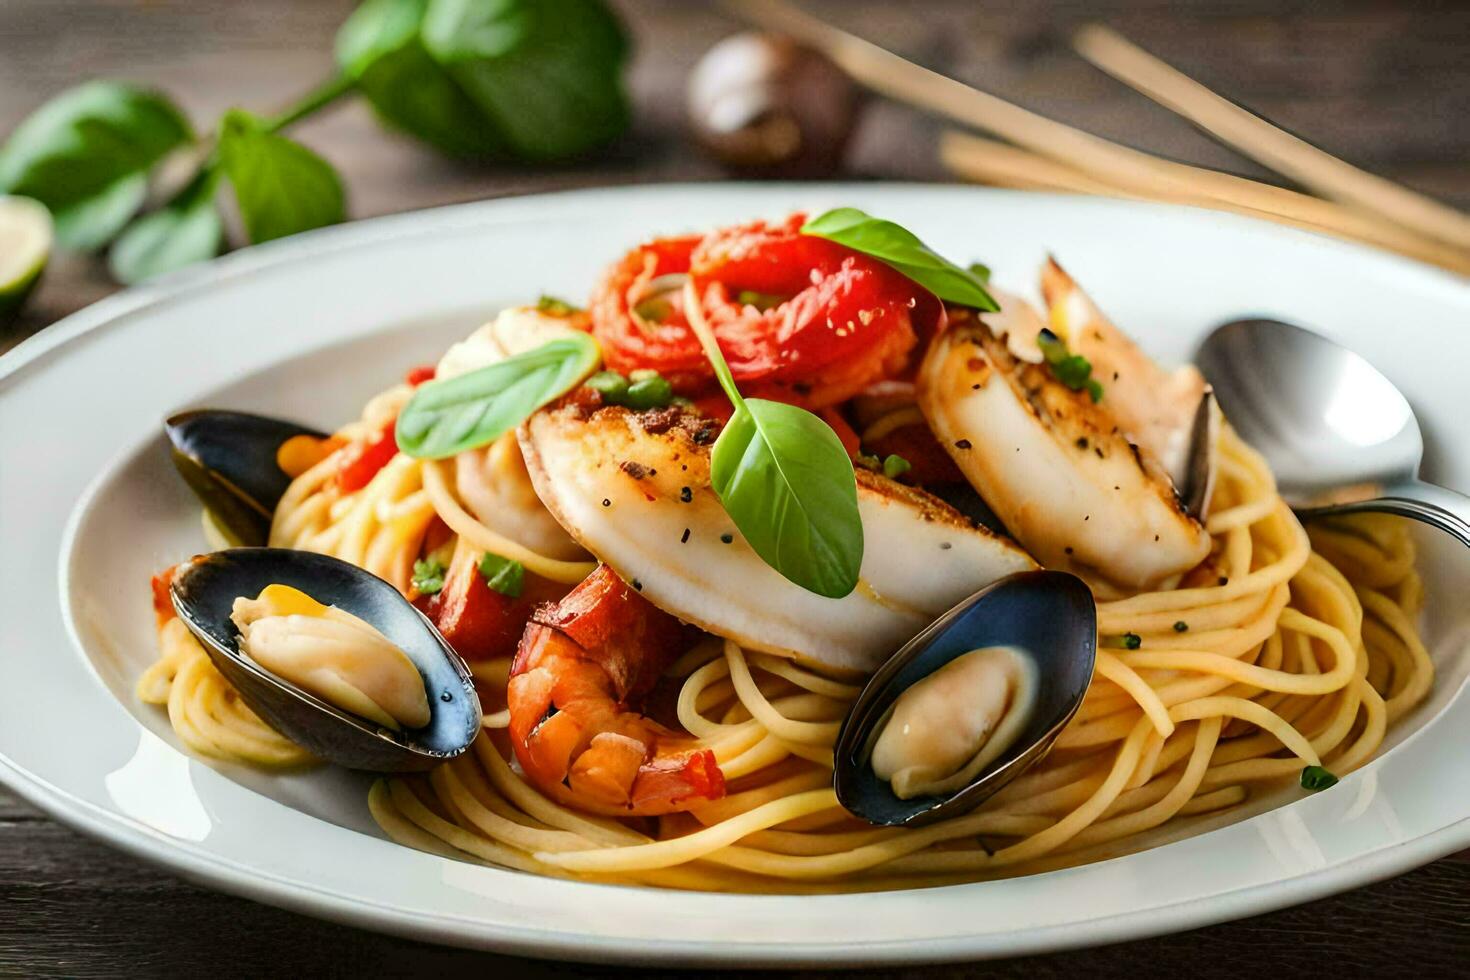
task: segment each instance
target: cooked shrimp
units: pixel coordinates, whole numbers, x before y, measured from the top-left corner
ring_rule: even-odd
[[[1210,551],[1210,539],[1200,521],[1185,509],[1168,474],[1150,449],[1140,445],[1113,410],[1110,374],[1103,374],[1104,394],[1100,404],[1059,382],[1045,364],[1016,357],[1025,339],[1012,335],[1036,319],[1013,311],[1005,319],[1008,335],[1004,341],[980,318],[957,312],[951,328],[933,342],[919,370],[919,405],[935,433],[980,495],[1019,541],[1047,567],[1071,569],[1130,588],[1147,588],[1196,566]],[[1002,296],[1003,310],[1021,300]]]
[[[724,778],[711,752],[638,712],[637,705],[650,692],[667,666],[694,641],[698,633],[648,602],[604,564],[557,604],[540,607],[532,616],[515,657],[508,686],[509,732],[515,756],[527,777],[551,797],[582,809],[619,815],[655,815],[681,811],[697,803],[717,799],[724,795]]]
[[[710,448],[720,429],[717,421],[674,408],[638,413],[615,407],[597,407],[594,393],[584,389],[561,403],[538,412],[519,430],[526,461],[540,498],[581,544],[642,589],[642,596],[686,621],[752,649],[814,661],[829,668],[869,672],[945,610],[983,586],[1011,572],[1034,568],[1036,563],[1011,540],[978,527],[938,499],[863,469],[858,469],[858,504],[866,544],[857,590],[842,599],[825,598],[795,585],[766,564],[741,536],[709,483]]]
[[[1049,327],[1076,353],[1090,360],[1094,377],[1106,387],[1106,408],[1131,441],[1154,456],[1178,488],[1186,484],[1195,418],[1209,386],[1195,365],[1185,365],[1171,372],[1163,369],[1108,319],[1056,260],[1048,258],[1041,271],[1041,288],[1049,309]]]

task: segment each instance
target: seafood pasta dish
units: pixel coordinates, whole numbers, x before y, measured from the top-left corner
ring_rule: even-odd
[[[648,240],[615,258],[586,297],[526,297],[425,365],[384,364],[385,387],[333,433],[277,418],[207,408],[174,416],[166,426],[178,470],[202,500],[206,548],[153,578],[160,656],[136,684],[193,753],[267,768],[346,765],[377,773],[365,803],[384,834],[409,847],[534,873],[594,881],[742,892],[828,892],[920,887],[1031,873],[1126,853],[1143,832],[1225,813],[1264,791],[1322,792],[1375,755],[1389,727],[1428,694],[1434,671],[1416,626],[1423,599],[1411,536],[1395,519],[1370,515],[1299,523],[1260,456],[1236,436],[1197,368],[1160,366],[1051,258],[1033,283],[992,283],[986,267],[940,256],[902,226],[846,208]]]

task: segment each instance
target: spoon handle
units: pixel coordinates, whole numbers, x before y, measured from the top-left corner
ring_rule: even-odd
[[[1394,514],[1423,522],[1451,534],[1463,544],[1470,548],[1470,498],[1457,492],[1426,482],[1414,480],[1386,488],[1381,496],[1360,502],[1298,511],[1304,517],[1365,512],[1381,512]]]

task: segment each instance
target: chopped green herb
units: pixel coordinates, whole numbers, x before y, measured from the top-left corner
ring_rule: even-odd
[[[695,402],[688,398],[681,396],[675,396],[670,400],[670,404],[690,411],[696,407]]]
[[[672,401],[673,393],[671,383],[666,379],[657,376],[634,381],[628,387],[624,402],[630,409],[643,410],[666,407]]]
[[[629,385],[628,379],[619,372],[611,370],[605,370],[597,373],[588,378],[585,384],[603,395],[605,401],[614,402],[626,395]]]
[[[447,569],[443,563],[434,558],[414,561],[411,583],[412,587],[421,594],[430,595],[440,592],[443,588]]]
[[[1087,391],[1093,402],[1099,402],[1103,395],[1102,385],[1091,377],[1092,367],[1088,358],[1070,353],[1066,344],[1052,330],[1044,329],[1038,334],[1037,343],[1050,369],[1059,382],[1074,391]]]
[[[1182,621],[1176,621],[1173,625],[1173,629],[1177,632],[1182,633],[1188,631],[1189,627],[1188,622]]]
[[[733,534],[727,532],[720,535],[720,539],[722,543],[731,544],[734,539]]]
[[[674,401],[671,383],[654,371],[643,368],[632,372],[626,377],[616,371],[606,370],[593,375],[586,382],[587,386],[599,392],[602,396],[604,403],[642,410],[665,407]]]
[[[1307,766],[1301,771],[1300,784],[1303,788],[1314,792],[1324,790],[1338,783],[1339,778],[1322,766]]]
[[[578,308],[559,298],[543,294],[538,300],[536,307],[538,311],[559,317],[567,317],[579,312]]]
[[[479,571],[491,589],[510,598],[517,598],[521,595],[524,584],[524,568],[521,562],[488,552],[483,556],[479,565]]]
[[[890,454],[883,460],[882,469],[884,475],[890,479],[895,479],[912,469],[911,464],[901,456],[894,454]]]
[[[988,284],[991,277],[991,269],[985,264],[978,262],[973,262],[968,267],[968,271],[979,279],[983,283]]]
[[[1128,650],[1135,650],[1141,648],[1141,637],[1135,633],[1129,632],[1122,635],[1121,640],[1121,647]]]

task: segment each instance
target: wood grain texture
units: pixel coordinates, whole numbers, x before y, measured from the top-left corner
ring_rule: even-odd
[[[1304,0],[1063,0],[981,4],[970,0],[808,0],[811,8],[909,56],[1060,120],[1173,157],[1260,177],[1260,170],[1079,60],[1065,45],[1073,25],[1102,19],[1201,81],[1354,163],[1465,207],[1470,205],[1470,132],[1463,109],[1470,100],[1470,6],[1463,3],[1311,2]],[[103,976],[436,975],[644,975],[648,972],[552,965],[431,947],[328,924],[195,888],[66,830],[0,789],[0,976]],[[0,0],[0,132],[6,132],[49,95],[88,76],[125,77],[173,91],[202,126],[231,104],[264,111],[283,105],[331,71],[330,39],[350,0],[147,0]],[[1398,878],[1295,909],[1150,941],[985,966],[998,976],[1197,977],[1308,973],[1464,976],[1470,959],[1470,854],[1461,854]],[[718,179],[720,172],[692,150],[683,135],[683,80],[696,57],[736,25],[707,4],[665,0],[620,3],[640,44],[632,78],[639,114],[633,131],[598,159],[551,169],[475,169],[444,162],[403,138],[385,134],[358,103],[332,109],[295,132],[344,171],[354,218],[447,203],[578,186]],[[898,105],[871,104],[852,148],[847,177],[943,180],[934,152],[938,124]],[[0,349],[113,290],[95,257],[59,257],[24,320],[0,334]],[[963,976],[979,969],[945,968],[890,976]]]

